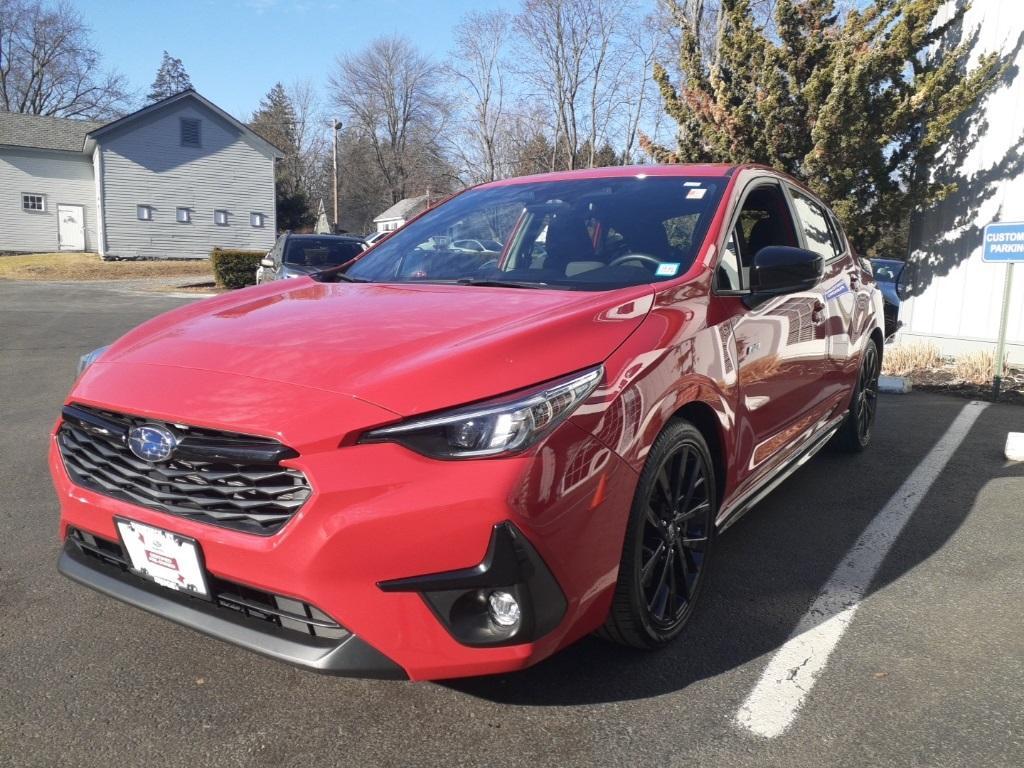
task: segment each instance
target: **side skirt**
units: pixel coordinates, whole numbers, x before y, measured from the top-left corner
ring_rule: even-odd
[[[809,439],[807,445],[784,465],[773,475],[769,477],[760,485],[751,489],[741,498],[731,505],[721,514],[716,522],[716,526],[719,533],[725,530],[761,501],[823,448],[837,431],[846,415],[845,410],[841,415],[830,420],[817,434]]]

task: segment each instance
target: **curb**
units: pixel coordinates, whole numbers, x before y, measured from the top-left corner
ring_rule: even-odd
[[[890,394],[906,394],[912,391],[912,382],[908,377],[886,376],[880,376],[878,385],[880,392]]]
[[[1008,460],[1018,462],[1024,461],[1024,433],[1018,432],[1010,432],[1008,434],[1005,449],[1005,456]]]

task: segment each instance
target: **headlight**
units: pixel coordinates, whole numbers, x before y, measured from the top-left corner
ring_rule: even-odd
[[[77,373],[76,376],[80,377],[84,371],[104,353],[109,348],[109,344],[98,348],[88,353],[81,356],[78,363]]]
[[[394,426],[373,430],[363,435],[359,442],[395,442],[433,458],[452,459],[475,458],[509,454],[524,450],[549,433],[562,422],[592,393],[603,377],[603,365],[549,384],[529,393],[453,410],[434,416],[416,419]]]

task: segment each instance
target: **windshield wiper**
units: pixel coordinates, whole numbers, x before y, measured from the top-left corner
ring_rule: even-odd
[[[370,279],[353,277],[339,271],[340,272],[323,272],[315,273],[311,276],[315,279],[322,281],[325,278],[332,280],[337,280],[354,283],[365,283],[372,282]]]
[[[457,284],[462,285],[489,287],[505,287],[529,289],[537,289],[550,287],[548,283],[542,282],[516,281],[507,281],[495,279],[485,279],[463,278],[456,281]]]

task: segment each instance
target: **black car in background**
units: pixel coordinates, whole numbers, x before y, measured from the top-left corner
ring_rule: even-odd
[[[871,259],[872,271],[877,285],[882,294],[884,304],[885,334],[887,339],[894,335],[899,328],[898,315],[901,301],[899,293],[899,281],[905,265],[903,261],[898,260],[877,258]]]
[[[269,282],[276,280],[309,275],[347,262],[359,255],[367,246],[362,238],[350,235],[308,234],[295,234],[287,232],[279,237],[274,246],[262,261],[256,275],[257,284]]]

